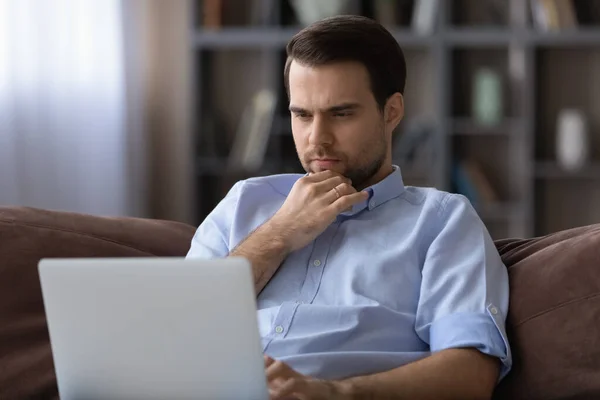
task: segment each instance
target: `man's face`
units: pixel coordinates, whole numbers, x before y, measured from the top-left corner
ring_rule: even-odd
[[[368,71],[362,64],[354,62],[343,62],[313,67],[303,65],[293,61],[290,67],[289,77],[290,107],[294,140],[300,161],[307,172],[317,172],[325,170],[332,170],[345,176],[351,180],[354,187],[360,189],[369,185],[370,181],[386,162],[391,163],[389,148],[391,144],[391,130],[387,128],[383,113],[379,110],[371,89]]]

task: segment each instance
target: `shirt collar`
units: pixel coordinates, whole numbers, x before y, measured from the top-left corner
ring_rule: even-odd
[[[405,188],[402,177],[400,167],[393,165],[393,171],[382,180],[373,185],[363,189],[370,193],[368,199],[360,203],[354,205],[351,210],[341,213],[344,216],[351,216],[360,212],[366,208],[371,210],[388,201],[399,196],[403,192]]]

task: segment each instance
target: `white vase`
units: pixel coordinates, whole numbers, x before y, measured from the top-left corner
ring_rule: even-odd
[[[358,4],[356,0],[291,0],[290,2],[296,14],[297,18],[302,25],[309,25],[317,21],[327,17],[343,14],[355,14],[357,11]]]
[[[556,152],[559,165],[564,169],[572,171],[582,168],[588,160],[589,155],[588,126],[585,115],[580,111],[576,109],[564,109],[559,112],[557,120]]]
[[[474,118],[480,125],[495,125],[500,123],[503,117],[502,112],[503,95],[502,90],[502,78],[498,72],[490,68],[482,67],[475,74],[473,88],[473,111]]]

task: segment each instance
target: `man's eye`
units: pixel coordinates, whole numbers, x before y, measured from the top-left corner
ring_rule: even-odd
[[[336,112],[335,114],[334,112],[334,117],[348,117],[352,115],[352,113],[348,112]]]
[[[298,118],[304,120],[306,120],[310,118],[310,115],[305,113],[297,113],[295,114],[296,118]]]

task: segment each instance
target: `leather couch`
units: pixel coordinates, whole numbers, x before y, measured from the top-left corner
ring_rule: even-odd
[[[514,358],[514,368],[498,386],[493,399],[600,399],[600,224],[567,230],[542,237],[498,240],[496,244],[509,271],[511,294],[507,328]],[[57,398],[57,390],[37,269],[38,260],[48,257],[148,257],[185,256],[196,228],[178,222],[131,218],[113,218],[19,207],[0,207],[0,399]]]

